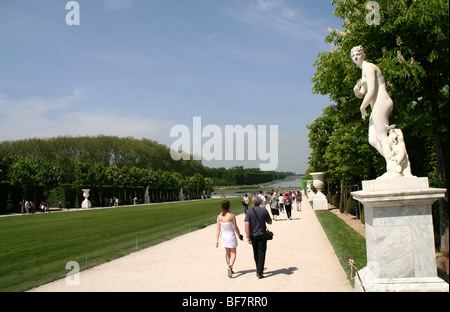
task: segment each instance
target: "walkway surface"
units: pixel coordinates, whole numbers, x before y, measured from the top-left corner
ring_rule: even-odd
[[[304,199],[301,212],[293,209],[292,220],[287,220],[286,214],[280,214],[279,220],[268,226],[274,233],[274,239],[268,243],[264,274],[265,278],[257,279],[251,244],[239,240],[233,278],[228,278],[224,247],[215,248],[216,225],[212,225],[149,248],[141,250],[121,258],[89,269],[81,272],[79,285],[67,285],[65,278],[30,290],[40,292],[202,292],[352,292],[353,290],[344,270],[340,264],[329,241],[308,201]],[[245,237],[244,222],[244,214],[237,216],[238,227]]]

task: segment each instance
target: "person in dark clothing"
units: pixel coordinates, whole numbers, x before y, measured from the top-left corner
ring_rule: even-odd
[[[260,198],[256,196],[252,198],[252,204],[253,208],[248,210],[247,211],[244,222],[245,222],[245,229],[248,241],[248,243],[252,245],[253,249],[254,258],[256,266],[256,274],[259,279],[263,278],[263,272],[264,266],[267,247],[267,241],[264,236],[264,234],[266,231],[266,224],[272,224],[272,220],[268,212],[265,208],[259,206],[260,204]],[[257,219],[261,220],[262,224]]]

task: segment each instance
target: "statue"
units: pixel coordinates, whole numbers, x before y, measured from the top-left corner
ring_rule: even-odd
[[[81,208],[91,208],[92,206],[91,207],[91,202],[88,200],[90,189],[82,189],[83,193],[83,197],[85,198],[82,203]]]
[[[381,177],[402,177],[400,176],[410,177],[412,176],[410,168],[410,165],[405,143],[402,131],[399,129],[395,129],[395,125],[386,127],[389,132],[388,139],[391,151],[387,158],[387,172]]]
[[[362,46],[357,46],[352,48],[350,56],[355,64],[362,69],[362,79],[358,81],[353,90],[356,97],[363,99],[360,109],[364,121],[367,115],[366,109],[370,104],[371,110],[371,114],[369,120],[369,143],[385,158],[387,172],[381,177],[391,177],[412,176],[410,170],[409,162],[403,138],[403,132],[399,129],[395,129],[395,125],[389,127],[389,117],[393,110],[394,105],[392,100],[387,92],[384,78],[379,68],[375,65],[366,61],[366,55]]]

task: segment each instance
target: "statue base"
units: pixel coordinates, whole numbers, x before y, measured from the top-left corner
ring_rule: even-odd
[[[449,284],[438,277],[420,277],[398,278],[376,278],[374,273],[367,267],[358,272],[361,282],[355,277],[355,291],[358,292],[449,292]]]
[[[431,211],[431,204],[445,195],[446,189],[429,188],[428,178],[408,177],[386,178],[367,181],[363,181],[363,190],[351,193],[353,197],[364,205],[366,236],[367,266],[359,272],[361,283],[356,277],[355,290],[378,291],[449,291],[449,285],[437,276],[434,241],[434,235]]]
[[[323,193],[319,192],[315,194],[313,198],[313,209],[316,210],[328,210],[328,203],[326,197]]]
[[[91,208],[91,202],[89,200],[85,199],[82,203],[81,208],[83,208],[88,209],[86,208]]]

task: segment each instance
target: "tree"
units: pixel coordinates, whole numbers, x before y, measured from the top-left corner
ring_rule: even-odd
[[[388,90],[394,102],[395,108],[391,116],[392,124],[396,123],[400,127],[408,127],[424,141],[431,138],[433,142],[438,180],[438,187],[448,188],[448,108],[449,60],[449,2],[444,0],[431,0],[423,1],[411,0],[359,2],[351,0],[333,0],[331,4],[337,4],[333,14],[344,20],[343,31],[330,29],[330,34],[325,41],[332,44],[332,51],[319,54],[319,59],[315,62],[316,72],[312,80],[314,82],[313,93],[330,94],[330,99],[335,102],[340,119],[346,123],[355,122],[353,116],[359,112],[360,101],[356,99],[352,91],[354,85],[361,75],[360,71],[351,61],[349,56],[352,46],[362,45],[367,55],[367,60],[376,64],[381,70],[387,83]],[[441,231],[448,226],[448,194],[440,203]],[[405,114],[421,114],[414,124],[406,124]]]
[[[32,157],[16,156],[9,168],[8,177],[11,185],[22,187],[23,189],[24,196],[30,197],[34,200],[38,200],[37,196],[42,196],[47,197],[51,188],[55,187],[60,180],[62,174],[60,169],[54,164],[50,162],[45,162],[39,158]]]

